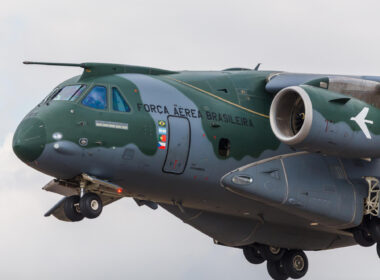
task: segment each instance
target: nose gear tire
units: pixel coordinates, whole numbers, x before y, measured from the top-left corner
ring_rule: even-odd
[[[71,221],[74,222],[81,221],[84,217],[82,213],[80,212],[79,211],[79,207],[80,197],[76,195],[68,197],[64,200],[64,202],[63,208],[65,216]]]
[[[80,210],[84,217],[91,219],[93,219],[97,217],[101,214],[103,206],[102,201],[98,195],[94,193],[86,193],[80,200]]]

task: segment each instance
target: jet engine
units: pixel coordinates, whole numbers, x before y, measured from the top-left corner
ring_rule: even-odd
[[[323,154],[354,158],[371,158],[380,156],[380,126],[376,120],[380,119],[380,110],[362,101],[350,96],[330,91],[325,89],[307,85],[289,87],[282,89],[273,99],[270,110],[270,122],[272,130],[276,137],[282,142],[297,149],[312,152],[319,152]]]

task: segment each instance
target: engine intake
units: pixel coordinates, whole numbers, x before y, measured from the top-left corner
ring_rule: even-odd
[[[275,97],[272,103],[270,111],[270,123],[273,131],[277,138],[288,145],[295,145],[302,142],[306,138],[310,131],[312,124],[313,115],[312,111],[313,109],[311,101],[305,90],[300,87],[288,87],[279,92]]]

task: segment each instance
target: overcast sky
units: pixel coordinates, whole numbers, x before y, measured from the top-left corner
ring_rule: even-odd
[[[148,0],[122,1],[112,0],[102,1],[2,0],[0,7],[0,117],[0,279],[149,279],[268,279],[265,265],[254,266],[247,263],[239,250],[213,245],[212,240],[161,209],[153,211],[145,207],[137,207],[131,199],[124,199],[106,207],[98,219],[76,223],[65,223],[52,218],[44,218],[43,214],[61,198],[57,195],[40,190],[51,178],[29,168],[14,156],[11,147],[12,135],[22,117],[60,82],[82,72],[78,69],[21,65],[22,60],[74,62],[112,62],[156,67],[177,70],[215,70],[231,67],[253,67],[259,62],[263,63],[262,68],[299,72],[380,75],[380,15],[380,2],[365,0],[358,1],[252,0],[217,1],[197,0],[188,1]],[[306,279],[380,279],[380,261],[375,252],[375,247],[367,249],[357,247],[308,254],[310,266]]]

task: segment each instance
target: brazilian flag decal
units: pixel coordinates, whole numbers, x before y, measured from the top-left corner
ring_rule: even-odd
[[[158,120],[158,125],[161,127],[166,127],[166,122],[162,120],[160,120],[159,122]]]

